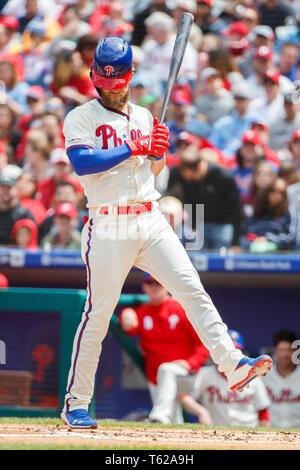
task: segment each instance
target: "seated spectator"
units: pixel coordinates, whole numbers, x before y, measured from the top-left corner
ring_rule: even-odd
[[[6,51],[10,53],[15,54],[17,51],[20,39],[19,28],[20,27],[18,19],[16,17],[9,15],[5,15],[0,17],[0,53]]]
[[[293,250],[295,247],[295,239],[296,235],[289,207],[286,184],[282,179],[277,178],[259,194],[254,204],[253,216],[246,220],[246,226],[245,235],[241,240],[241,246],[245,249],[250,249],[250,251],[260,252],[278,250]]]
[[[79,11],[77,4],[70,4],[66,5],[60,17],[60,22],[62,26],[62,32],[63,36],[70,39],[74,41],[78,41],[81,37],[87,34],[91,33],[91,29],[90,25],[81,19]]]
[[[15,65],[11,62],[7,60],[0,61],[0,80],[4,83],[5,87],[6,97],[6,102],[12,110],[16,116],[20,116],[28,112],[28,108],[26,100],[27,98],[27,91],[29,88],[29,84],[22,81],[18,81]]]
[[[19,219],[14,225],[12,229],[11,236],[11,244],[16,247],[29,250],[33,250],[38,248],[38,229],[36,223],[30,219]]]
[[[188,321],[185,312],[179,303],[168,295],[168,291],[149,274],[145,274],[142,285],[142,290],[149,298],[148,302],[135,309],[129,308],[122,310],[119,319],[121,328],[129,335],[139,334],[140,344],[145,360],[145,371],[148,382],[150,395],[153,403],[153,407],[149,415],[151,421],[167,424],[183,424],[183,419],[181,407],[176,399],[177,393],[177,383],[180,376],[188,378],[192,376],[205,362],[210,354],[203,345]],[[167,340],[168,348],[164,347]]]
[[[259,25],[259,17],[258,12],[255,8],[255,7],[250,6],[248,7],[244,7],[241,12],[241,16],[240,21],[246,24],[248,28],[250,34],[257,25]]]
[[[35,18],[39,18],[42,19],[41,12],[40,14],[38,2],[37,0],[26,0],[24,7],[25,7],[25,14],[19,18],[20,27],[20,31],[23,32],[25,29],[27,24]]]
[[[284,180],[287,186],[288,187],[295,184],[300,183],[300,174],[296,166],[292,161],[288,160],[284,161],[282,161],[278,171],[278,177]]]
[[[250,45],[249,38],[248,40],[249,29],[247,23],[236,21],[229,24],[225,29],[221,31],[221,34],[225,39],[224,43],[230,55],[236,60],[237,57],[243,56],[245,52],[249,49]]]
[[[147,73],[142,73],[136,72],[138,73],[135,73],[131,81],[130,86],[130,92],[131,102],[135,104],[139,104],[140,100],[146,95],[150,95],[151,85],[151,80],[149,80],[149,77]]]
[[[270,407],[271,425],[277,428],[300,428],[300,395],[299,391],[300,375],[300,368],[297,364],[299,356],[299,349],[297,352],[297,345],[299,344],[298,337],[295,332],[283,329],[278,331],[273,335],[274,353],[274,365],[268,375],[263,378],[264,383],[268,392],[271,403]]]
[[[30,171],[33,175],[37,181],[38,181],[46,177],[49,173],[49,167],[50,147],[48,139],[46,133],[42,130],[36,129],[32,129],[27,133],[26,138],[26,142],[24,156],[23,160],[24,166],[24,171]]]
[[[206,150],[211,151],[210,158],[210,162],[211,161],[222,166],[225,166],[227,162],[222,152],[213,145],[212,145],[210,141],[205,138],[195,134],[191,132],[184,131],[179,134],[177,144],[177,148],[176,152],[171,161],[170,155],[166,157],[167,164],[171,163],[170,167],[171,166],[176,166],[180,164],[182,155],[189,146],[195,146],[199,152]],[[206,157],[210,154],[206,153]]]
[[[47,40],[46,23],[41,18],[35,18],[29,22],[25,28],[25,31],[23,35],[24,44],[24,48],[21,54],[24,60],[25,72],[25,80],[32,86],[40,86],[44,89],[47,89],[49,81],[51,80],[53,65],[52,61],[46,56],[45,51],[48,46]]]
[[[128,39],[130,34],[133,30],[133,25],[129,22],[124,19],[124,4],[118,1],[115,1],[108,4],[108,14],[102,16],[102,24],[99,30],[101,33],[101,37],[114,36],[121,36]]]
[[[244,197],[243,204],[244,212],[247,217],[253,216],[253,209],[254,203],[258,196],[260,194],[275,180],[276,174],[267,160],[260,161],[254,166],[250,190],[248,196]]]
[[[243,80],[243,77],[239,71],[232,56],[230,54],[227,48],[223,45],[219,48],[215,49],[215,48],[210,51],[209,52],[208,66],[216,69],[220,73],[223,83],[224,88],[230,91],[234,85]]]
[[[137,46],[141,46],[144,40],[147,33],[147,29],[145,21],[152,13],[157,12],[162,12],[170,14],[170,11],[164,0],[153,0],[152,2],[146,5],[143,4],[137,11],[135,9],[133,16],[133,24],[134,28],[132,34],[131,43]]]
[[[30,129],[41,129],[42,125],[42,118],[45,112],[46,98],[46,94],[42,87],[38,86],[31,86],[27,91],[27,103],[29,112],[23,116],[18,120],[17,126],[19,131],[22,135],[22,137],[18,143],[16,150],[15,157],[16,161],[21,160],[24,154],[26,144],[27,134]]]
[[[299,128],[293,132],[292,137],[289,143],[288,142],[289,149],[291,153],[291,157],[293,162],[297,168],[298,172],[300,172],[300,128]]]
[[[298,9],[299,7],[298,2],[295,2],[295,5],[291,4],[291,5],[295,10],[295,14],[293,23],[286,26],[276,27],[276,52],[279,53],[283,45],[288,42],[295,44],[299,46],[300,44],[300,18]]]
[[[213,0],[197,0],[197,8],[195,14],[195,22],[197,25],[205,35],[208,33],[213,33],[218,34],[226,25],[225,21],[221,18],[213,15]]]
[[[93,61],[94,53],[98,43],[98,39],[97,35],[93,34],[86,34],[80,38],[77,44],[76,50],[79,52],[82,60],[87,67],[90,68],[92,61]]]
[[[283,98],[280,88],[280,81],[279,83],[280,74],[275,70],[269,70],[264,74],[263,83],[265,93],[265,97],[256,99],[251,103],[250,109],[255,110],[257,114],[265,117],[266,121],[270,126],[276,119],[283,117],[284,113]]]
[[[52,152],[56,149],[64,148],[64,138],[61,132],[61,125],[60,120],[58,116],[52,113],[47,112],[43,116],[41,122],[41,127],[45,132],[47,136],[50,147]]]
[[[169,151],[171,154],[176,153],[178,137],[181,132],[185,130],[185,127],[190,118],[189,113],[189,108],[192,103],[192,98],[190,93],[186,90],[175,89],[171,96],[170,105],[170,109],[171,119],[166,122],[167,127],[169,128],[170,134],[169,140],[170,144]]]
[[[253,54],[251,68],[251,72],[247,78],[247,82],[251,88],[252,92],[252,98],[265,98],[265,92],[263,84],[264,74],[270,69],[275,67],[273,62],[274,58],[273,48],[264,45],[259,47],[255,50]]]
[[[174,29],[174,20],[166,14],[161,12],[155,12],[148,17],[145,22],[148,31],[149,39],[142,47],[144,54],[144,59],[139,68],[139,71],[151,71],[162,82],[163,82],[165,86],[168,78],[168,73],[171,56],[175,40]],[[180,75],[184,76],[192,83],[196,80],[197,72],[197,55],[196,51],[192,45],[188,42],[180,71]]]
[[[15,179],[17,179],[22,172],[21,168],[16,165],[8,163],[8,157],[7,153],[6,148],[2,141],[0,141],[0,176],[4,175],[9,176]],[[1,111],[0,109],[0,113],[1,115]]]
[[[202,367],[193,382],[185,383],[180,380],[178,393],[180,394],[179,398],[184,410],[197,416],[199,423],[209,425],[251,427],[262,426],[266,427],[270,426],[270,415],[269,410],[270,404],[270,400],[264,384],[261,378],[250,383],[249,387],[240,392],[233,391],[229,390],[226,381],[224,374],[220,373],[215,365]],[[232,339],[236,348],[244,350],[244,340],[241,334],[234,330],[229,330],[228,332]]]
[[[50,96],[47,100],[45,107],[46,112],[49,113],[56,115],[59,118],[61,125],[66,113],[64,103],[62,99],[56,96]]]
[[[64,203],[69,203],[76,206],[78,205],[78,193],[75,186],[69,181],[65,180],[61,180],[56,183],[54,192],[54,196],[52,201],[52,205],[47,212],[46,217],[42,223],[39,228],[39,240],[41,240],[49,233],[53,226],[54,222],[55,209],[59,204]],[[83,225],[80,219],[78,226],[79,231]],[[85,213],[79,215],[83,216]]]
[[[238,189],[233,176],[228,170],[212,163],[201,159],[197,147],[190,145],[182,152],[180,165],[171,169],[168,184],[167,194],[178,198],[185,204],[191,204],[194,211],[199,203],[203,204],[205,208],[204,213],[204,221],[200,220],[192,221],[192,226],[200,233],[204,233],[204,249],[216,249],[238,245],[241,231],[242,217],[241,207]]]
[[[26,97],[29,113],[21,117],[18,122],[18,126],[21,131],[25,133],[31,128],[36,128],[41,127],[41,118],[45,112],[46,94],[41,86],[32,86],[27,89]]]
[[[264,152],[266,158],[270,163],[275,168],[279,167],[281,163],[281,159],[280,159],[278,154],[269,146],[270,136],[269,127],[266,123],[264,119],[257,119],[251,124],[251,129],[256,131],[259,135],[261,140]]]
[[[51,154],[49,162],[51,166],[52,171],[50,176],[42,179],[38,181],[37,186],[37,191],[36,198],[40,200],[47,209],[53,204],[53,200],[55,192],[56,185],[62,180],[70,182],[76,189],[76,191],[82,194],[83,190],[77,178],[71,174],[72,168],[68,157],[65,150],[62,148],[56,148]]]
[[[44,237],[41,242],[41,247],[48,250],[53,249],[66,249],[79,250],[81,246],[81,234],[76,229],[78,214],[76,206],[70,203],[65,202],[60,204],[56,207],[52,229],[49,234]]]
[[[266,159],[263,143],[257,131],[250,129],[243,134],[242,140],[242,144],[238,150],[236,157],[235,163],[232,165],[231,170],[237,184],[240,194],[241,200],[243,204],[248,204],[251,199],[252,183],[253,173],[256,166],[259,162]],[[278,166],[272,162],[268,162],[271,168],[276,171]]]
[[[171,14],[175,25],[175,29],[178,28],[181,17],[184,12],[188,12],[194,15],[197,9],[197,5],[196,0],[176,0],[176,2],[172,5],[172,9]],[[203,37],[202,31],[200,27],[194,22],[191,29],[189,40],[197,51],[201,45]]]
[[[263,51],[272,51],[274,46],[275,35],[273,31],[268,25],[259,24],[254,27],[249,35],[250,43],[250,47],[241,58],[238,58],[237,64],[239,69],[245,78],[248,79],[253,73],[253,69],[259,73],[260,67],[259,68],[260,63],[255,61],[254,57],[261,46],[265,46],[265,49],[262,49],[261,54],[258,54],[258,58],[261,55],[262,59],[269,59]],[[265,67],[262,61],[261,66]],[[258,69],[256,69],[256,65],[258,65]]]
[[[293,93],[289,93],[284,95],[284,114],[282,117],[278,116],[278,118],[274,120],[270,127],[270,147],[275,150],[279,151],[286,148],[288,144],[291,139],[293,132],[300,128],[300,120],[299,103],[296,101]]]
[[[89,71],[83,61],[79,52],[75,50],[70,52],[66,51],[59,54],[56,58],[54,66],[54,71],[52,84],[50,85],[50,89],[53,94],[63,99],[65,103],[73,106],[82,104],[97,96],[96,91],[89,77]]]
[[[210,125],[212,125],[220,118],[228,115],[233,110],[234,104],[234,100],[230,92],[223,87],[223,82],[219,72],[215,69],[208,67],[202,71],[200,82],[201,83],[202,93],[195,103],[198,113],[205,115],[205,117]]]
[[[15,179],[5,175],[1,175],[0,178],[0,245],[9,245],[11,239],[11,235],[13,227],[16,222],[21,219],[30,219],[34,221],[32,213],[20,205],[14,191]]]
[[[0,103],[0,141],[4,143],[12,153],[13,160],[18,160],[15,158],[15,153],[20,141],[22,137],[22,133],[16,127],[16,122],[15,115],[11,108],[5,103]]]
[[[249,86],[246,82],[242,82],[235,85],[232,90],[235,104],[232,113],[216,121],[212,129],[210,140],[212,144],[223,152],[226,158],[232,157],[237,151],[240,146],[242,136],[251,126],[253,121],[257,119],[258,115],[249,111],[249,106],[251,99],[251,90]]]
[[[260,18],[261,23],[270,26],[274,31],[278,26],[283,26],[287,24],[291,21],[293,17],[293,13],[292,9],[288,4],[283,2],[280,0],[265,0],[264,2],[259,4],[258,7]]]
[[[294,83],[298,78],[298,65],[299,47],[295,44],[291,42],[287,42],[282,46],[279,57],[278,69],[281,75],[287,77]]]
[[[21,206],[29,210],[33,214],[35,221],[38,226],[43,222],[46,216],[47,211],[44,205],[40,200],[35,198],[37,186],[37,182],[32,174],[28,172],[23,172],[18,178],[14,187],[17,197],[20,202]]]

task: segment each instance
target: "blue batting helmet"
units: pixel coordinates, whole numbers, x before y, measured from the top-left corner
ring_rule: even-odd
[[[111,90],[125,87],[131,79],[133,74],[132,53],[131,46],[123,39],[119,37],[107,37],[99,42],[94,53],[94,59],[91,68],[91,78],[93,83],[96,88]]]
[[[243,336],[238,331],[232,330],[228,330],[228,333],[232,340],[236,348],[243,350],[245,346],[245,344]]]

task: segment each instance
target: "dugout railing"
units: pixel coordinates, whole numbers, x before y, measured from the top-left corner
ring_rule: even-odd
[[[1,344],[0,365],[0,416],[37,417],[58,417],[62,409],[69,370],[74,337],[83,312],[86,299],[86,291],[70,289],[18,288],[0,289],[0,340]],[[138,368],[143,372],[143,359],[135,343],[119,327],[117,316],[113,315],[110,324],[110,330]],[[147,301],[147,296],[140,294],[122,294],[119,300],[118,307],[122,307],[141,303]],[[90,411],[94,414],[94,404],[92,403]],[[44,389],[48,387],[50,392]]]

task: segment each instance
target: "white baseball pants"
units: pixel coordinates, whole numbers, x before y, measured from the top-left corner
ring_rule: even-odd
[[[231,339],[227,332],[227,328],[202,285],[198,275],[180,241],[157,207],[150,212],[134,215],[104,215],[91,218],[82,231],[82,255],[87,268],[87,287],[88,293],[85,308],[75,337],[67,388],[66,405],[67,411],[78,409],[87,409],[93,395],[94,381],[102,346],[102,342],[106,335],[111,317],[118,302],[125,279],[133,265],[149,273],[163,285],[185,310],[188,318],[202,341],[209,351],[213,360],[218,366],[220,371],[228,374],[232,372],[243,355],[235,348]]]
[[[189,375],[189,372],[181,365],[171,362],[161,363],[158,369],[157,376],[157,386],[149,382],[149,390],[153,405],[153,407],[149,415],[150,419],[159,421],[164,424],[183,424],[184,422],[181,404],[177,399],[178,393],[178,382],[179,376],[182,380]]]

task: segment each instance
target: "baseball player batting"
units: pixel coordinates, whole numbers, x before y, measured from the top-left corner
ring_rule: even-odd
[[[236,349],[219,314],[205,290],[185,250],[164,216],[159,210],[157,201],[160,197],[154,186],[155,177],[159,174],[165,163],[164,153],[168,150],[168,128],[151,115],[147,109],[133,104],[129,101],[129,87],[133,75],[132,52],[130,45],[123,39],[116,37],[108,37],[98,43],[89,75],[100,97],[75,108],[66,117],[63,129],[68,157],[85,191],[90,218],[82,230],[82,255],[87,271],[87,299],[84,311],[75,337],[62,419],[72,428],[97,428],[97,423],[88,415],[88,409],[93,393],[95,376],[101,351],[102,342],[106,335],[111,316],[118,302],[125,279],[133,265],[150,274],[161,283],[182,306],[195,330],[221,372],[225,373],[231,390],[242,390],[255,377],[266,374],[272,364],[271,357],[263,355],[253,360],[244,356],[240,350]],[[147,155],[155,156],[156,160],[148,160]]]

